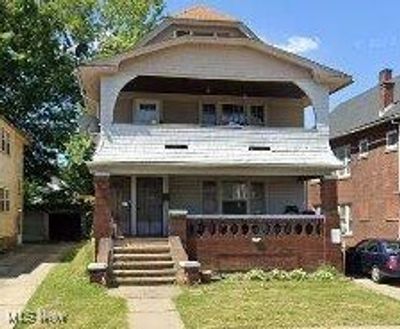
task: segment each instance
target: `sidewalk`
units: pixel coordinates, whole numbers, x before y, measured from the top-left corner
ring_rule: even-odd
[[[9,322],[9,313],[15,314],[22,311],[29,299],[54,265],[56,264],[62,254],[71,247],[71,244],[64,244],[44,245],[25,245],[20,247],[14,251],[0,257],[0,328],[5,329],[14,328]]]
[[[184,329],[183,323],[176,309],[172,298],[179,294],[179,287],[175,286],[151,286],[153,287],[139,286],[123,286],[118,288],[109,290],[109,293],[115,296],[126,298],[127,300],[129,311],[129,328],[140,329]]]

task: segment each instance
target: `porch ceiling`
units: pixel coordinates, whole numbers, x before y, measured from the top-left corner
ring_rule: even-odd
[[[122,90],[124,92],[131,92],[135,91],[139,92],[188,94],[197,95],[230,95],[237,96],[260,97],[293,98],[300,99],[306,96],[305,94],[298,86],[291,82],[265,81],[244,81],[200,79],[173,77],[151,76],[139,76],[128,83]]]

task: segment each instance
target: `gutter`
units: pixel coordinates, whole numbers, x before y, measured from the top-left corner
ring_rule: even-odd
[[[330,136],[329,139],[330,141],[338,139],[361,131],[375,126],[387,122],[392,121],[393,123],[396,119],[400,119],[400,114],[393,114],[393,115],[385,117],[383,117],[379,119],[355,128],[351,130],[342,132],[335,136]],[[395,121],[395,124],[399,124],[400,126],[400,122]]]

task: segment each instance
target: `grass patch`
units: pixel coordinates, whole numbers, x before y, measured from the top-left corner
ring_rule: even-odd
[[[177,307],[185,324],[187,329],[237,329],[313,327],[380,325],[400,325],[400,302],[390,298],[366,290],[345,279],[336,279],[329,281],[278,281],[224,280],[212,284],[193,287],[183,289],[183,293],[176,299]]]
[[[93,260],[93,248],[90,242],[70,250],[61,257],[61,263],[55,266],[44,280],[30,300],[25,310],[35,312],[42,310],[60,313],[67,316],[66,323],[56,325],[42,324],[37,322],[33,325],[18,325],[16,329],[29,328],[67,328],[73,328],[98,329],[102,328],[113,329],[127,328],[127,306],[125,301],[121,298],[109,296],[105,288],[94,284],[90,284],[86,271],[87,265]]]

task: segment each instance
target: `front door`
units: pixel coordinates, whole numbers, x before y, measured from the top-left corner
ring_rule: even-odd
[[[137,177],[137,232],[138,236],[163,236],[163,204],[162,200],[163,182],[163,178],[143,177]]]

